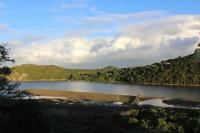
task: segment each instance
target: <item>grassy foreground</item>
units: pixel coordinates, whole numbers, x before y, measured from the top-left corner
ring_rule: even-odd
[[[47,103],[46,100],[38,102],[37,100],[12,100],[0,99],[0,131],[3,133],[70,133],[200,133],[200,110],[196,110],[173,108],[166,108],[147,106],[114,106],[116,107],[107,106],[75,104],[71,105],[63,103],[57,104],[53,101]]]
[[[109,106],[94,104],[82,104],[78,103],[70,104],[67,101],[61,102],[58,105],[57,101],[44,99],[37,100],[13,99],[0,98],[0,132],[5,133],[74,133],[200,133],[200,110],[196,110],[180,108],[167,108],[148,106],[139,106],[135,105],[129,106]],[[66,91],[46,90],[41,90],[33,89],[27,91],[33,95],[44,96],[64,97],[68,100],[84,100],[86,99],[100,101],[109,101],[113,102],[117,101],[130,102],[136,98],[133,96],[126,96],[106,94],[100,94],[84,92],[72,92]]]

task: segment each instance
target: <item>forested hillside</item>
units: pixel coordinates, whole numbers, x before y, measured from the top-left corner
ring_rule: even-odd
[[[120,68],[109,66],[105,68],[101,69],[90,70],[82,69],[65,69],[60,67],[49,65],[45,66],[37,65],[25,65],[17,66],[13,67],[13,74],[8,77],[12,80],[76,80],[74,81],[81,80],[87,81],[108,82],[129,82],[143,84],[164,84],[187,85],[200,85],[200,62],[199,57],[200,51],[198,48],[194,54],[189,55],[184,57],[179,57],[175,59],[171,59],[164,61],[159,62],[161,63],[156,63],[149,65],[137,67]]]
[[[57,66],[51,65],[39,65],[29,64],[25,64],[23,65],[15,66],[12,68],[13,72],[9,77],[9,79],[19,81],[24,81],[41,80],[64,80],[72,78],[72,73],[75,76],[80,73],[87,73],[91,71],[92,70],[76,69],[65,69]]]
[[[188,55],[190,56],[180,57],[179,57],[175,59],[171,59],[164,61],[163,61],[160,63],[155,63],[151,65],[143,66],[145,67],[128,68],[122,69],[123,76],[121,80],[129,82],[144,83],[149,83],[164,84],[193,85],[200,85],[200,66],[199,68],[200,63],[196,60],[194,59],[194,55]]]

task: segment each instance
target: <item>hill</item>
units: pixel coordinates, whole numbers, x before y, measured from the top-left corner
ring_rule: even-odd
[[[66,69],[53,65],[43,65],[27,64],[23,64],[25,65],[21,65],[12,67],[12,69],[13,73],[8,77],[10,80],[19,81],[25,81],[42,80],[64,80],[69,79],[72,74],[75,75],[79,73],[79,72],[83,73],[87,73],[91,71],[92,70],[80,69]]]
[[[200,85],[200,69],[199,65],[200,65],[199,61],[195,58],[197,54],[193,54],[183,57],[179,57],[175,59],[171,59],[164,61],[159,62],[161,63],[156,63],[149,65],[141,67],[130,68],[126,68],[122,69],[122,73],[124,73],[124,75],[121,80],[128,82],[131,82],[145,84],[159,84],[176,85],[191,86]]]
[[[170,85],[199,86],[200,84],[200,51],[198,48],[193,54],[186,56],[173,59],[166,60],[159,63],[155,63],[150,65],[142,66],[138,67],[120,68],[109,66],[102,69],[89,70],[85,69],[65,69],[57,66],[49,65],[36,65],[28,64],[24,65],[16,66],[12,68],[13,72],[9,77],[10,80],[49,80],[72,80],[76,81],[81,80],[86,81],[109,82],[128,82],[142,84],[149,84]]]

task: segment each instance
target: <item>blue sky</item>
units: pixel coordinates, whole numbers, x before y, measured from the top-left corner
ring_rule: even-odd
[[[29,63],[61,65],[65,67],[86,68],[91,68],[102,67],[108,65],[114,65],[123,67],[148,64],[155,61],[159,61],[166,58],[170,58],[191,53],[199,39],[199,30],[200,0],[141,0],[81,0],[27,0],[0,0],[0,40],[8,43],[13,50],[13,56],[16,60],[18,64]],[[176,51],[174,47],[180,47],[185,50]],[[24,56],[28,50],[32,57]],[[169,53],[161,50],[166,49],[173,53]],[[141,58],[144,53],[148,56]],[[192,43],[187,45],[183,42]],[[111,54],[115,57],[110,57]],[[155,52],[159,54],[154,55]]]
[[[74,5],[74,7],[65,10],[60,7],[62,3],[71,4],[74,0],[18,0],[17,1],[13,0],[3,0],[2,2],[4,6],[1,11],[5,15],[2,15],[0,21],[8,25],[12,28],[19,30],[24,30],[24,31],[28,30],[37,29],[43,29],[45,30],[51,27],[59,28],[58,29],[56,32],[64,32],[59,30],[60,29],[67,29],[77,25],[63,23],[57,20],[55,20],[60,18],[58,17],[70,16],[75,18],[79,17],[92,16],[98,15],[88,9],[94,7],[97,11],[101,12],[110,13],[129,13],[149,11],[165,11],[171,14],[200,14],[200,0],[166,0],[168,1],[160,0],[142,0],[138,1],[130,0],[123,1],[125,0],[75,0],[78,1],[76,4],[80,3],[87,4],[81,7]],[[48,11],[56,9],[59,11]]]

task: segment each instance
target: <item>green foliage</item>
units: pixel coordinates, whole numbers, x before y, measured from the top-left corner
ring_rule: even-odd
[[[81,74],[84,74],[90,72],[90,70],[83,70],[69,69],[65,69],[57,66],[49,65],[40,65],[26,64],[24,65],[16,66],[12,68],[13,72],[9,77],[9,79],[14,80],[24,80],[28,81],[37,80],[73,80],[75,76],[76,77],[79,77],[81,72]]]
[[[182,109],[175,108],[147,107],[119,108],[115,107],[95,106],[85,106],[79,105],[65,106],[65,109],[61,108],[57,104],[52,111],[52,106],[49,112],[49,108],[45,108],[45,112],[48,114],[49,118],[50,127],[52,132],[61,132],[59,133],[68,132],[88,132],[86,133],[94,132],[98,133],[109,132],[121,132],[125,133],[132,132],[140,133],[141,132],[164,133],[182,133],[186,132],[197,133],[199,132],[200,121],[199,123],[196,118],[200,116],[200,111],[196,110]],[[170,116],[173,116],[174,119],[169,119]],[[183,117],[182,114],[186,114]],[[190,122],[190,124],[187,123]]]
[[[127,116],[134,117],[138,116],[139,110],[133,109],[130,110],[122,113],[123,116]]]
[[[148,129],[149,127],[148,121],[144,120],[141,120],[140,122],[140,126],[143,128]]]
[[[112,67],[107,67],[103,69],[90,70],[84,69],[66,69],[59,67],[51,65],[40,65],[26,64],[24,65],[16,66],[11,69],[14,71],[9,77],[9,79],[14,80],[24,80],[28,81],[37,80],[80,80],[93,81],[97,80],[98,77],[99,81],[103,81],[108,80],[106,81],[111,81],[110,77],[112,74],[116,74],[112,71],[119,69],[118,68]],[[103,71],[103,75],[102,73]]]
[[[194,54],[183,57],[179,57],[175,59],[171,59],[150,65],[143,66],[139,67],[119,68],[109,66],[105,68],[101,69],[88,70],[86,69],[64,69],[56,66],[48,65],[44,66],[38,65],[32,65],[30,64],[12,67],[14,72],[9,78],[12,80],[67,80],[84,81],[107,82],[127,82],[145,84],[158,84],[162,85],[164,84],[169,85],[173,84],[178,85],[200,85],[200,61],[196,60],[197,52],[194,53]]]
[[[14,60],[12,59],[10,59],[9,54],[9,50],[6,46],[6,44],[0,44],[0,97],[13,97],[20,96],[21,92],[20,94],[18,90],[17,92],[16,89],[18,86],[18,84],[16,83],[11,83],[7,78],[7,76],[11,74],[11,70],[8,66],[4,65],[6,64],[14,62]]]
[[[178,129],[178,133],[184,133],[184,130],[182,126],[179,126]]]
[[[199,122],[200,111],[196,110],[173,108],[166,108],[146,106],[124,107],[115,107],[92,105],[87,105],[76,104],[70,105],[65,103],[55,104],[54,102],[46,101],[38,102],[34,100],[15,100],[12,102],[8,101],[7,103],[13,103],[11,104],[5,104],[6,102],[1,103],[1,101],[6,99],[0,99],[0,126],[1,132],[6,133],[70,133],[103,133],[107,132],[120,133],[142,133],[146,132],[155,133],[199,133],[200,129],[200,120]]]
[[[129,119],[128,123],[131,124],[135,125],[135,124],[139,123],[138,122],[137,118],[129,118]]]
[[[157,124],[156,129],[161,130],[159,131],[165,132],[169,130],[169,125],[163,118],[159,118],[158,121],[158,126]]]
[[[123,117],[128,119],[128,123],[133,127],[136,129],[141,129],[153,132],[166,133],[175,133],[173,132],[182,133],[187,132],[194,133],[198,133],[200,130],[200,120],[199,122],[200,111],[198,110],[181,109],[175,108],[170,108],[152,107],[140,107],[137,109],[138,113],[136,116],[132,115],[131,116],[132,109],[121,113]]]
[[[188,85],[199,85],[200,83],[200,71],[199,62],[195,61],[193,57],[193,55],[188,55],[190,56],[175,58],[177,59],[172,59],[164,61],[163,61],[160,63],[154,63],[154,64],[141,67],[129,68],[125,68],[121,70],[122,74],[120,75],[123,75],[122,80],[128,82],[138,83],[145,84],[165,84]]]

